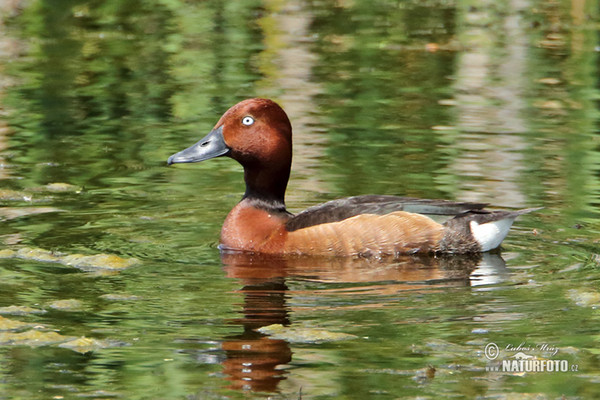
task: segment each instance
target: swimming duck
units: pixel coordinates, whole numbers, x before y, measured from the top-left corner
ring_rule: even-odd
[[[208,135],[190,147],[169,157],[167,164],[199,162],[226,155],[243,165],[246,188],[243,198],[228,214],[221,229],[220,248],[226,250],[270,254],[295,254],[349,256],[380,256],[419,253],[464,253],[485,252],[498,248],[517,217],[537,209],[525,209],[514,211],[491,211],[483,209],[487,204],[410,198],[387,195],[363,195],[330,201],[294,215],[286,210],[284,198],[292,163],[292,127],[287,115],[279,105],[268,99],[255,98],[242,101],[225,112]]]

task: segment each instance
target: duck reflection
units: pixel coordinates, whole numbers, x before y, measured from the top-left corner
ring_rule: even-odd
[[[231,388],[265,392],[275,392],[279,382],[285,378],[283,373],[276,368],[280,365],[284,365],[290,362],[292,353],[289,344],[284,340],[274,340],[256,331],[260,327],[276,324],[287,326],[290,324],[288,307],[286,305],[286,293],[288,289],[282,277],[270,277],[260,278],[246,277],[244,280],[245,286],[239,291],[244,294],[243,317],[232,321],[232,323],[241,325],[244,329],[242,334],[225,338],[222,343],[221,347],[226,356],[222,363],[227,379],[231,381]]]
[[[286,283],[300,280],[337,284],[331,289],[320,289],[325,294],[340,296],[367,290],[373,295],[385,295],[408,290],[414,291],[438,288],[487,284],[501,281],[506,269],[503,259],[497,254],[479,254],[467,256],[406,256],[392,260],[352,258],[279,257],[240,253],[222,253],[222,259],[227,277],[239,279],[243,287],[239,290],[244,296],[242,317],[231,322],[243,326],[243,334],[224,338],[221,347],[226,354],[222,363],[230,388],[264,392],[275,392],[280,382],[286,378],[285,366],[292,360],[292,351],[287,340],[273,339],[258,332],[258,328],[274,324],[291,325],[289,307],[286,300],[296,292],[289,290]]]

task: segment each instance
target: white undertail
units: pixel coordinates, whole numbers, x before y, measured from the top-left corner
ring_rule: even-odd
[[[507,235],[516,217],[514,217],[480,224],[475,221],[470,221],[470,226],[471,232],[475,240],[480,244],[482,253],[499,247],[502,242]]]

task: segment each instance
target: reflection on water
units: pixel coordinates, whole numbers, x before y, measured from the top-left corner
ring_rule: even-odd
[[[496,206],[511,207],[523,207],[527,202],[518,178],[525,168],[526,159],[523,153],[528,144],[519,134],[527,131],[527,123],[522,112],[525,105],[524,91],[527,86],[526,66],[527,62],[527,33],[522,18],[523,9],[531,6],[525,1],[515,0],[507,13],[499,17],[491,2],[485,7],[464,7],[460,15],[463,20],[461,35],[465,48],[458,57],[456,76],[456,128],[460,133],[456,142],[458,155],[451,167],[456,174],[475,178],[457,191],[458,198],[476,202],[492,198]],[[498,17],[498,23],[507,34],[501,41],[495,32],[485,28],[486,21]],[[504,57],[494,57],[500,51]],[[472,190],[475,185],[479,190]]]
[[[343,257],[330,258],[300,257],[286,257],[251,255],[240,253],[223,253],[222,257],[228,277],[242,279],[244,283],[257,279],[286,278],[304,279],[315,282],[340,283],[350,283],[355,284],[381,282],[396,282],[398,290],[414,289],[434,286],[438,284],[447,285],[455,281],[464,281],[463,284],[469,284],[469,277],[472,271],[478,268],[488,271],[485,275],[495,274],[504,268],[504,262],[498,254],[448,255],[431,256],[427,255],[415,255],[403,256],[390,259]]]
[[[243,326],[243,334],[224,338],[220,345],[226,357],[222,364],[224,368],[223,371],[236,389],[270,392],[276,391],[279,381],[285,378],[285,372],[277,368],[289,363],[292,358],[292,351],[288,343],[284,340],[271,339],[261,333],[255,332],[257,328],[274,324],[289,325],[289,311],[286,305],[287,287],[283,279],[262,279],[258,276],[251,279],[245,278],[246,285],[238,291],[243,295],[243,317],[231,322]]]
[[[293,360],[291,346],[286,340],[272,339],[258,332],[258,328],[276,324],[291,326],[289,299],[302,294],[302,291],[288,289],[285,281],[292,280],[343,284],[315,291],[312,295],[325,296],[362,296],[383,298],[404,291],[429,290],[460,286],[499,284],[506,269],[503,259],[497,254],[446,256],[437,257],[425,255],[400,257],[392,260],[383,260],[359,258],[283,257],[258,255],[234,252],[226,252],[221,255],[227,277],[238,279],[243,286],[238,292],[243,294],[242,317],[231,322],[243,326],[243,334],[222,338],[221,349],[226,355],[221,362],[228,380],[232,382],[231,387],[238,389],[271,392],[275,392],[280,381],[286,378],[284,366]],[[370,302],[364,307],[386,306]]]

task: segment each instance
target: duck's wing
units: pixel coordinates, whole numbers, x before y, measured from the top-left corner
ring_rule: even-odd
[[[432,200],[384,195],[364,195],[334,200],[311,207],[293,217],[286,222],[287,231],[292,231],[326,223],[337,222],[362,214],[384,215],[398,211],[427,215],[438,222],[442,222],[457,215],[470,211],[483,209],[487,204],[482,203],[457,202],[445,200]]]

